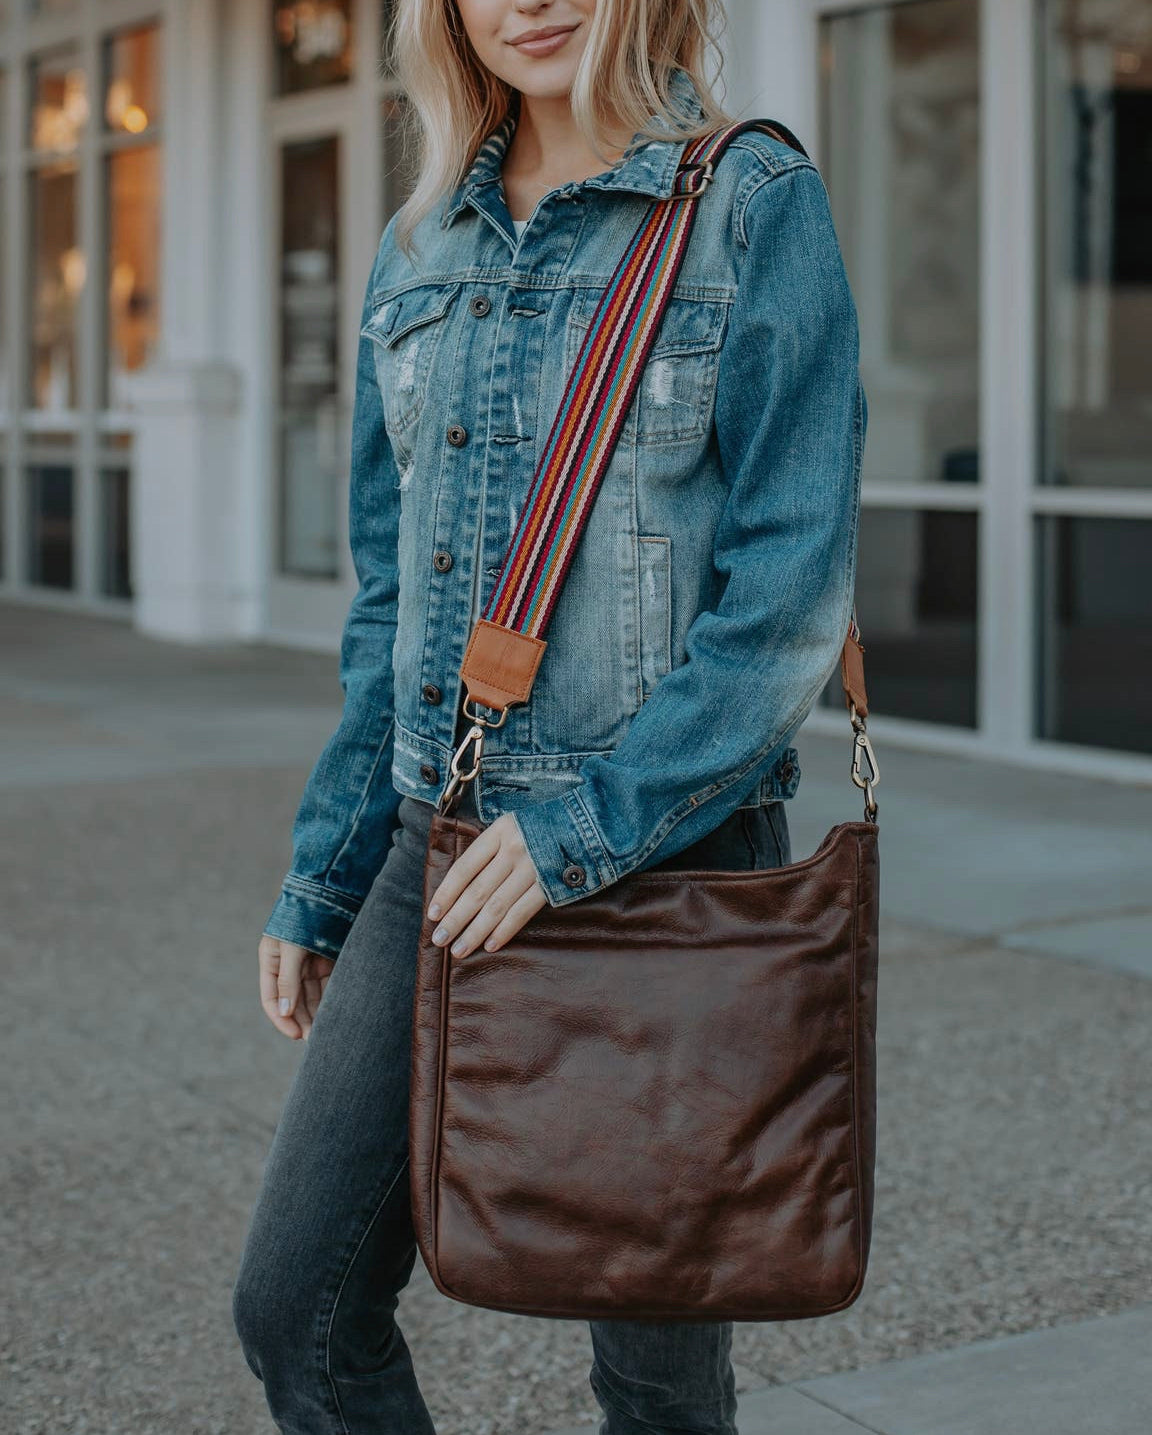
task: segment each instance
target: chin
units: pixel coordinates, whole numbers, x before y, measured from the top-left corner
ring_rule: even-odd
[[[536,99],[560,99],[570,95],[573,81],[572,75],[548,76],[530,69],[526,72],[509,77],[509,82],[524,95]]]
[[[500,57],[504,60],[499,72],[506,81],[527,94],[540,97],[561,95],[570,92],[577,66],[577,58],[567,54],[540,58],[521,57],[514,53]]]

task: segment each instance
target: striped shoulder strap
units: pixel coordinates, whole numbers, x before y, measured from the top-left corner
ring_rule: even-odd
[[[497,577],[470,638],[460,670],[467,690],[465,709],[477,703],[500,711],[513,703],[526,702],[546,644],[544,636],[641,377],[687,249],[699,197],[705,192],[715,166],[731,141],[746,129],[759,129],[808,154],[790,130],[775,121],[756,119],[737,122],[685,143],[670,197],[654,202],[642,218],[601,297],[573,365]]]

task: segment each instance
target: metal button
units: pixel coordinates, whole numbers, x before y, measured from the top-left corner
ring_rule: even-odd
[[[475,316],[482,317],[488,314],[491,308],[490,300],[482,294],[477,294],[471,299],[469,304],[470,312]]]
[[[437,705],[441,703],[442,699],[442,691],[435,683],[427,683],[423,685],[422,692],[423,699],[430,704]]]
[[[447,438],[449,443],[457,447],[461,447],[466,442],[468,435],[467,430],[462,426],[458,424],[452,424],[447,431]]]
[[[562,879],[569,887],[578,887],[585,883],[586,876],[585,869],[577,864],[570,864],[563,870]]]
[[[790,761],[783,764],[780,770],[780,777],[785,782],[790,781],[795,772],[794,764]]]
[[[436,550],[433,557],[433,564],[437,571],[442,572],[447,572],[452,568],[454,560],[450,552],[446,550]]]
[[[420,774],[424,781],[430,784],[434,784],[438,782],[439,778],[439,770],[433,765],[424,763],[420,767]]]

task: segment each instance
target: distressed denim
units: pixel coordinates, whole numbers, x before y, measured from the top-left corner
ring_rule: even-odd
[[[329,979],[268,1152],[233,1293],[234,1320],[248,1365],[261,1380],[269,1407],[283,1435],[430,1435],[434,1428],[394,1311],[418,1257],[410,1213],[407,1137],[411,1019],[416,947],[421,926],[423,861],[432,804],[403,796],[387,859],[367,894]],[[591,1387],[604,1413],[600,1435],[736,1435],[730,1323],[592,1321]],[[748,870],[776,867],[792,860],[783,801],[736,810],[711,833],[663,862],[666,871],[691,867]],[[423,1356],[430,1364],[438,1359],[434,1347]]]
[[[859,376],[857,317],[821,176],[812,162],[782,142],[752,130],[731,142],[698,206],[687,256],[553,618],[531,696],[488,734],[476,797],[482,822],[513,811],[548,902],[558,907],[686,849],[734,812],[793,797],[801,773],[794,737],[832,672],[851,616],[866,402]],[[295,822],[291,865],[265,931],[335,957],[388,851],[402,795],[433,801],[443,792],[460,726],[460,666],[474,619],[496,578],[576,352],[604,287],[651,200],[669,195],[683,143],[674,139],[637,142],[616,166],[545,193],[518,239],[506,206],[499,168],[519,114],[515,104],[456,189],[419,223],[413,259],[398,250],[390,220],[368,279],[361,321],[351,448],[350,542],[359,584],[341,640],[343,716],[308,780]],[[673,90],[687,112],[702,113],[689,76],[676,70]]]

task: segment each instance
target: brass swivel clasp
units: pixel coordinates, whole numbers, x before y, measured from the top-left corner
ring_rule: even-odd
[[[484,737],[484,727],[473,721],[451,760],[449,779],[436,808],[442,815],[447,812],[458,792],[479,773]],[[465,770],[465,765],[469,760],[472,765]],[[466,756],[472,748],[471,757]]]
[[[442,814],[446,813],[459,792],[479,774],[483,748],[485,729],[501,727],[507,718],[508,707],[499,710],[499,718],[494,721],[481,715],[476,709],[485,705],[473,703],[473,711],[469,711],[468,702],[466,697],[462,704],[462,714],[470,720],[470,726],[451,759],[449,779],[437,805],[437,810]],[[487,709],[490,713],[496,709]]]
[[[865,720],[857,711],[855,704],[850,704],[850,718],[854,733],[851,773],[854,784],[865,793],[865,815],[867,820],[875,823],[878,807],[873,791],[881,779],[875,752],[867,733]]]

